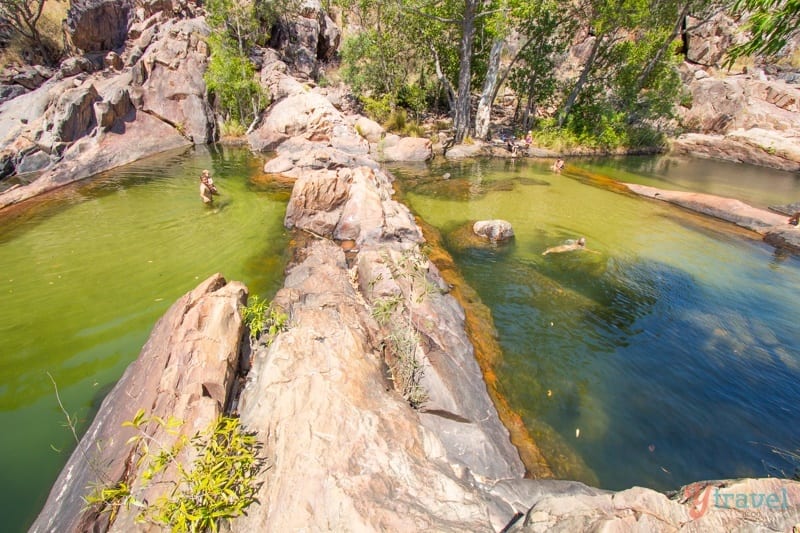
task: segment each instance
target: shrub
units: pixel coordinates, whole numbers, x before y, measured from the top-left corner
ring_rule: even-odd
[[[261,300],[256,294],[250,298],[248,305],[241,308],[241,315],[245,325],[249,328],[251,341],[255,341],[264,335],[267,345],[271,344],[277,334],[288,329],[288,316],[276,308],[270,303],[265,300]]]
[[[137,433],[128,441],[136,443],[137,465],[143,465],[141,489],[145,489],[169,467],[174,467],[178,477],[172,487],[153,502],[142,501],[140,494],[134,494],[129,483],[121,481],[109,487],[97,487],[86,499],[87,504],[100,512],[112,512],[111,521],[121,507],[133,505],[142,509],[136,520],[169,526],[173,532],[217,531],[219,519],[231,519],[242,514],[255,500],[259,485],[257,478],[266,461],[259,455],[261,447],[254,434],[243,430],[238,418],[220,417],[207,428],[189,440],[182,438],[169,448],[160,444],[145,429],[152,424],[164,429],[170,434],[175,434],[182,423],[174,419],[167,421],[155,416],[147,417],[141,408],[132,420],[122,424],[136,429]],[[178,460],[178,456],[195,457],[190,467],[183,466]],[[190,448],[186,454],[181,454],[185,447]]]

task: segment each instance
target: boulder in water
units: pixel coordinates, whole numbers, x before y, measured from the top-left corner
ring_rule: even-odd
[[[508,221],[497,219],[494,220],[476,221],[473,226],[473,232],[477,235],[488,239],[493,242],[508,240],[514,236],[514,232],[512,226]]]

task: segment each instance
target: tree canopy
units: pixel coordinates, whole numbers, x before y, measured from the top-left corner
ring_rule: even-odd
[[[769,56],[776,54],[786,45],[788,38],[800,32],[800,0],[736,0],[732,7],[733,11],[739,13],[743,12],[749,16],[745,27],[751,32],[751,38],[746,42],[730,48],[727,63],[729,65],[742,56],[761,54]]]

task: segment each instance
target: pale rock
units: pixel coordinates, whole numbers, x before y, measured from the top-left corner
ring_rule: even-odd
[[[504,241],[514,237],[514,232],[510,222],[499,219],[490,220],[478,221],[473,224],[473,232],[477,235],[485,238],[493,242]]]

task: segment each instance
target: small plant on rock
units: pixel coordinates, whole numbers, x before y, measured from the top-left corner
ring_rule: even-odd
[[[267,345],[271,344],[277,334],[288,329],[288,316],[284,313],[265,300],[261,300],[256,294],[250,298],[249,304],[241,308],[241,315],[244,322],[249,329],[251,342],[254,342],[260,338],[265,338]]]
[[[128,442],[137,444],[135,465],[142,468],[141,481],[135,489],[124,479],[112,486],[98,486],[86,499],[87,504],[102,512],[112,512],[112,521],[122,506],[142,509],[136,519],[140,523],[148,522],[167,526],[174,532],[218,531],[219,519],[231,519],[242,514],[255,501],[259,485],[257,477],[266,462],[259,455],[261,447],[254,434],[243,430],[238,418],[221,416],[207,428],[190,439],[180,438],[170,447],[158,442],[147,429],[149,427],[163,428],[167,434],[176,434],[182,423],[174,419],[166,421],[156,416],[147,417],[141,408],[132,420],[122,425],[135,428],[137,432]],[[147,502],[136,491],[143,491],[156,482],[165,484],[165,490],[154,502]],[[170,467],[174,468],[176,475],[164,481],[162,474]],[[185,466],[180,457],[194,458],[190,466]]]

